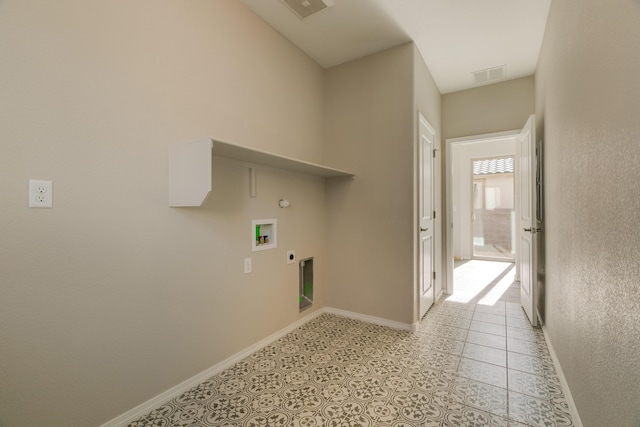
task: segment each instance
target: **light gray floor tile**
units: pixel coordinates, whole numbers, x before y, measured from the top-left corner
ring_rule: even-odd
[[[488,314],[479,312],[475,312],[473,317],[473,321],[474,320],[490,323],[494,323],[500,325],[505,325],[506,323],[505,316],[503,315]]]
[[[555,368],[551,359],[549,358],[536,357],[514,352],[508,352],[508,365],[509,369],[517,370],[537,375],[546,376],[551,376],[555,375]]]
[[[526,313],[525,313],[523,308],[518,304],[518,308],[516,309],[512,309],[507,307],[506,312],[506,317],[508,318],[507,323],[510,319],[519,320],[523,320],[528,321],[528,319]]]
[[[501,302],[497,302],[493,305],[485,305],[477,304],[476,306],[475,313],[483,313],[496,315],[500,316],[504,316],[506,312],[505,303]]]
[[[467,337],[466,341],[472,343],[486,346],[496,348],[502,350],[506,350],[506,341],[505,337],[496,335],[489,334],[481,332],[474,331],[470,331]]]
[[[512,317],[508,316],[507,318],[506,316],[506,325],[509,327],[528,329],[532,327],[530,322],[526,316],[524,317]]]
[[[475,381],[481,382],[506,389],[507,387],[507,368],[470,359],[462,358],[458,371],[458,375]]]
[[[469,330],[487,333],[495,335],[506,336],[506,329],[504,325],[493,323],[489,323],[476,320],[473,320],[470,325]]]
[[[500,366],[506,367],[506,351],[493,348],[470,343],[466,343],[463,352],[462,356],[466,358],[472,359]]]

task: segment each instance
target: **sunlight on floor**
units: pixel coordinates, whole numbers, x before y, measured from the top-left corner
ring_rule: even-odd
[[[470,260],[471,261],[461,262],[454,270],[454,293],[446,299],[449,301],[466,303],[473,302],[484,305],[494,305],[507,291],[513,283],[515,278],[515,271],[514,264],[509,262],[498,262],[492,261]]]

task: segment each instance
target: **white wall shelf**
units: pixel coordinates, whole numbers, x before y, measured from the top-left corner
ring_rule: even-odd
[[[212,157],[217,157],[235,160],[300,173],[329,178],[347,178],[354,177],[353,173],[325,166],[259,150],[236,144],[206,138],[194,142],[172,145],[169,149],[169,206],[178,207],[201,206],[205,201],[212,190]]]

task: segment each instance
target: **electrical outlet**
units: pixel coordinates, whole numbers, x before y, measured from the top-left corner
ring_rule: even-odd
[[[244,261],[244,273],[247,274],[251,273],[252,271],[252,258],[245,258]]]
[[[53,190],[52,181],[38,180],[29,180],[29,207],[34,208],[52,208]]]
[[[295,250],[291,250],[287,251],[287,256],[286,261],[287,259],[287,264],[291,264],[295,263],[296,257]]]

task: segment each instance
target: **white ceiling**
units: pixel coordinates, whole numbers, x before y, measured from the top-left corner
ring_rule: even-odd
[[[506,80],[532,75],[535,71],[551,0],[332,0],[336,4],[302,21],[280,0],[240,0],[258,15],[322,66],[327,68],[414,40],[442,94],[475,87],[471,72],[506,65]]]

